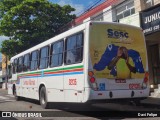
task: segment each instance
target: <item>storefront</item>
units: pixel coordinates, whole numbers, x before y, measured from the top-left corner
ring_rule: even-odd
[[[155,6],[145,10],[140,13],[141,26],[144,32],[147,45],[148,57],[149,70],[150,80],[150,84],[155,87],[159,84],[160,84],[160,4],[159,4]]]

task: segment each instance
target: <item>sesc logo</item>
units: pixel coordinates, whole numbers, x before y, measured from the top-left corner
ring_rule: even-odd
[[[109,29],[107,30],[108,34],[108,38],[128,38],[129,37],[127,32],[122,31],[118,30]]]

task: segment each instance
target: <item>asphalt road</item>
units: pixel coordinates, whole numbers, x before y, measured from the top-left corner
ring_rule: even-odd
[[[46,119],[53,120],[51,119],[58,120],[64,119],[66,120],[70,119],[77,120],[88,120],[107,119],[114,119],[112,120],[119,119],[131,119],[130,117],[132,117],[136,115],[137,115],[138,118],[138,112],[141,115],[145,114],[154,113],[160,111],[159,107],[153,106],[143,105],[139,106],[124,104],[104,103],[100,103],[94,104],[90,106],[86,106],[86,104],[60,103],[52,103],[49,109],[44,109],[40,106],[38,101],[33,100],[29,99],[24,99],[20,101],[16,101],[12,95],[8,95],[6,91],[4,90],[0,90],[0,111],[6,112],[7,111],[12,111],[11,115],[12,114],[14,113],[12,112],[19,113],[20,117],[15,117],[19,114],[14,114],[14,118],[11,119],[26,119],[30,120],[39,119]],[[25,114],[32,113],[36,113],[39,118],[33,118],[33,115],[29,118],[25,118]],[[150,118],[146,118],[144,119],[153,120],[151,119],[156,120],[160,119],[160,118],[156,117],[155,118],[151,117]],[[139,118],[140,120],[144,117],[142,115],[142,118]],[[131,118],[133,119],[139,119],[135,117],[136,118]],[[22,114],[24,118],[21,118]],[[42,116],[42,118],[39,117]],[[7,118],[2,118],[5,119]]]

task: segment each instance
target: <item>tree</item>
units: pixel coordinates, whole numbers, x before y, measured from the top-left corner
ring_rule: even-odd
[[[8,40],[2,43],[2,46],[1,51],[8,54],[10,56],[12,56],[18,53],[38,44],[58,34],[59,32],[59,28],[60,28],[70,21],[75,18],[75,15],[71,15],[70,13],[75,10],[75,9],[68,5],[66,5],[62,7],[57,4],[54,4],[45,0],[1,0],[0,5],[0,34],[2,35],[9,36],[11,40]],[[9,47],[12,43],[17,46],[15,46]],[[16,49],[16,48],[20,48],[21,49]],[[10,50],[10,52],[7,51]]]
[[[12,39],[13,40],[7,40],[3,41],[2,46],[3,49],[1,49],[1,52],[5,54],[6,56],[7,54],[10,59],[13,55],[14,55],[22,51],[23,47],[21,42],[20,44],[21,41],[17,41]]]

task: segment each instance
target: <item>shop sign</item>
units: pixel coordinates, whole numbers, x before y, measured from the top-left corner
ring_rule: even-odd
[[[141,12],[141,26],[143,30],[145,35],[150,34],[154,32],[160,31],[160,4],[158,5],[153,8],[151,8],[147,10]]]

